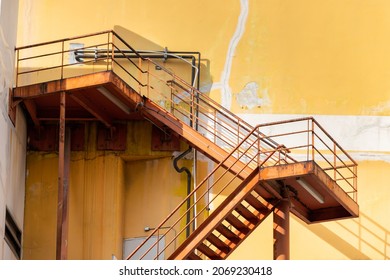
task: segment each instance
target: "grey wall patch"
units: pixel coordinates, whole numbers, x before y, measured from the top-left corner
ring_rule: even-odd
[[[243,109],[252,109],[256,107],[259,108],[265,105],[268,105],[270,102],[267,89],[262,90],[262,97],[259,97],[258,93],[259,87],[259,85],[255,82],[250,82],[245,85],[245,86],[242,91],[236,94],[236,100],[239,106]]]

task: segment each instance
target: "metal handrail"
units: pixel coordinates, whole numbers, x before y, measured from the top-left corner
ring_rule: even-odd
[[[250,137],[254,135],[261,125],[259,125],[252,129],[252,130],[228,155],[225,159],[215,166],[213,170],[199,183],[197,187],[193,189],[171,213],[150,233],[149,237],[142,242],[127,258],[128,259],[132,258],[154,235],[159,232],[160,228],[168,229],[162,236],[158,236],[157,240],[148,248],[140,258],[141,259],[145,257],[168,233],[171,230],[185,217],[187,213],[193,209],[197,203],[219,183],[225,175],[230,174],[229,172],[233,166],[239,162],[241,158],[235,158],[233,162],[228,166],[226,167],[228,160],[231,160],[234,154],[241,146],[245,144]],[[249,165],[252,161],[256,162],[258,168],[262,166],[265,163],[278,151],[284,150],[285,148],[279,145],[274,151],[266,151],[270,154],[264,160],[260,161],[260,157],[258,156],[261,152],[260,143],[262,139],[258,138],[246,148],[247,151],[258,143],[258,153],[253,156],[249,162],[247,162],[239,172],[235,172],[235,175],[217,192],[215,194],[214,198],[211,200],[201,209],[196,214],[180,231],[176,233],[173,239],[164,247],[162,251],[158,252],[155,258],[156,260],[169,245],[176,241],[176,238],[189,226],[191,226],[192,222],[203,213],[218,196],[232,184],[235,179],[239,177],[244,170],[249,167]],[[202,187],[220,168],[225,168],[221,176],[213,181],[212,185],[207,187],[207,190],[203,192],[200,196],[198,196],[191,206],[176,220],[171,223],[169,227],[165,225],[180,210],[182,206],[186,204]],[[246,154],[242,153],[241,157]]]
[[[318,149],[316,147],[314,143],[305,143],[307,144],[295,145],[284,147],[281,151],[288,151],[292,153],[296,150],[305,149],[311,152],[307,153],[314,158],[311,157],[306,160],[315,160],[315,156],[317,154],[322,157],[325,163],[330,166],[322,169],[325,171],[335,171],[341,178],[331,177],[336,182],[342,181],[345,182],[351,187],[351,191],[345,190],[346,193],[353,196],[352,198],[356,201],[355,195],[357,191],[356,182],[357,175],[354,169],[357,165],[356,161],[351,160],[351,163],[347,163],[341,159],[340,155],[336,153],[326,145],[325,145],[332,156],[337,159],[340,159],[341,165],[335,165],[330,161],[326,159],[326,155]],[[306,118],[302,118],[286,121],[275,122],[257,125],[229,154],[226,158],[215,167],[182,202],[182,203],[178,205],[156,229],[150,236],[152,236],[159,232],[160,227],[167,227],[166,225],[174,215],[184,204],[189,199],[221,168],[225,165],[226,161],[232,158],[235,153],[243,146],[248,143],[246,142],[261,128],[265,128],[268,126],[274,126],[304,122],[315,122],[314,118],[310,117]],[[285,137],[294,136],[298,134],[304,134],[311,135],[318,141],[327,143],[326,139],[321,138],[319,133],[314,132],[316,129],[321,131],[333,145],[339,146],[324,130],[322,127],[318,126],[314,129],[298,130],[294,130],[290,132],[278,133],[261,137],[257,137],[256,141],[260,142],[270,138],[283,136]],[[204,196],[206,192],[210,192],[215,185],[221,180],[224,175],[229,173],[229,169],[236,163],[254,146],[255,142],[250,142],[241,156],[234,161],[231,166],[226,169],[221,176],[214,180],[212,185],[197,199],[188,211],[191,211],[195,204]],[[158,242],[167,235],[170,230],[180,222],[180,219],[184,217],[186,213],[185,213],[177,220],[172,222],[167,232],[160,237],[158,237]],[[147,240],[144,241],[132,254],[128,256],[128,259],[132,257],[139,249],[143,247]],[[199,216],[202,211],[207,208],[212,201],[199,210],[199,211],[194,219]],[[345,176],[338,170],[345,169],[349,170],[349,175]],[[240,173],[251,164],[255,158],[251,158],[251,161],[247,163],[239,173]],[[152,244],[144,255],[143,258],[156,245]],[[183,226],[182,231],[191,224],[191,220],[187,225]],[[342,154],[351,159],[343,149]],[[173,238],[165,247],[164,249],[173,242]],[[221,188],[226,189],[231,181],[230,182]],[[221,192],[217,192],[213,200],[218,196]],[[158,257],[163,252],[161,251],[157,252]],[[181,233],[179,232],[176,238]]]

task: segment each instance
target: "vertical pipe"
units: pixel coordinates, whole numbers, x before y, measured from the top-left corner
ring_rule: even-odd
[[[69,176],[70,154],[70,129],[65,129],[65,116],[66,100],[66,96],[65,92],[61,92],[60,99],[60,116],[59,139],[59,153],[58,176],[58,191],[57,214],[57,237],[56,244],[56,259],[61,260],[67,259],[68,226],[68,188]]]
[[[290,201],[287,199],[282,199],[277,205],[274,210],[273,215],[273,225],[274,247],[274,260],[289,260],[290,256],[289,251],[289,223]]]
[[[180,169],[177,164],[179,160],[183,158],[193,150],[190,146],[188,149],[176,157],[173,161],[173,165],[176,171],[180,173],[185,172],[187,176],[187,197],[191,192],[191,183],[192,175],[189,169],[184,166]],[[191,214],[190,210],[191,206],[191,198],[187,198],[186,221],[186,237],[190,236],[191,230],[191,226],[190,222],[191,218]],[[194,202],[195,204],[195,199]],[[192,226],[194,225],[193,223]]]

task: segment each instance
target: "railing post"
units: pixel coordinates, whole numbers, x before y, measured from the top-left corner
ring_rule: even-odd
[[[138,80],[140,81],[139,84],[139,92],[142,96],[141,90],[142,92],[142,71],[141,71],[142,69],[142,60],[140,56],[138,59],[138,66],[140,70],[139,71],[139,76]]]
[[[194,105],[195,101],[193,88],[191,88],[190,92],[191,96],[191,100],[190,117],[190,126],[194,128],[195,127],[194,122],[194,111],[195,107]]]
[[[63,79],[63,75],[64,61],[64,41],[62,41],[62,50],[61,54],[62,52],[61,65],[61,80]]]
[[[147,68],[147,98],[150,98],[150,62],[151,61],[147,60],[148,61]]]
[[[309,161],[310,149],[310,119],[308,119],[307,122],[307,161]],[[313,150],[313,147],[312,148]]]
[[[217,110],[214,110],[214,134],[213,132],[214,136],[214,143],[217,144]]]
[[[159,259],[160,251],[159,245],[160,241],[160,233],[159,235],[160,229],[158,229],[157,232],[157,253],[156,257],[157,261]]]
[[[237,125],[237,148],[240,142],[240,121],[238,118]],[[237,158],[240,158],[240,150],[238,147],[237,152]]]
[[[107,72],[109,69],[109,53],[110,37],[110,32],[108,32],[107,35]]]
[[[333,165],[334,171],[334,179],[336,182],[337,176],[337,170],[336,172],[337,166],[337,155],[336,157],[337,149],[336,144],[337,143],[333,142],[334,147],[333,150],[334,156],[333,154],[334,160],[334,167]]]
[[[16,87],[18,87],[19,73],[19,59],[20,51],[19,48],[16,52],[17,59],[16,64],[16,82],[15,80]]]
[[[258,141],[257,139],[258,143],[258,149],[257,162],[259,168],[261,164],[261,135],[260,137],[259,128],[258,130]]]
[[[314,121],[315,120],[311,119],[312,126],[311,130],[312,138],[312,160],[315,161],[315,147],[314,143],[315,137],[314,131],[315,127]]]
[[[355,201],[356,203],[358,199],[357,194],[358,196],[357,189],[357,166],[355,163],[353,171],[354,172],[353,176],[353,180],[354,194]]]

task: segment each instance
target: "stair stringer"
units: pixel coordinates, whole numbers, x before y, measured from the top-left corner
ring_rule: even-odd
[[[170,255],[168,259],[173,260],[188,259],[191,254],[200,246],[217,227],[223,223],[226,219],[251,193],[259,183],[259,170],[255,169],[210,215],[193,233],[176,249],[174,253]],[[264,221],[273,210],[276,204],[276,200],[272,202],[268,202],[265,206],[268,210],[262,216],[258,223],[250,227],[249,231],[246,234],[235,231],[239,236],[239,241],[226,253],[221,254],[221,259],[224,259],[233,252],[244,239],[252,233],[254,229]]]
[[[145,99],[142,107],[139,108],[145,118],[151,120],[154,124],[158,123],[166,126],[191,146],[208,157],[215,162],[218,163],[224,162],[223,166],[229,167],[231,173],[236,175],[240,178],[243,179],[251,173],[253,169],[235,157],[231,155],[226,150],[210,140],[190,126],[184,123],[179,119],[149,99]]]

